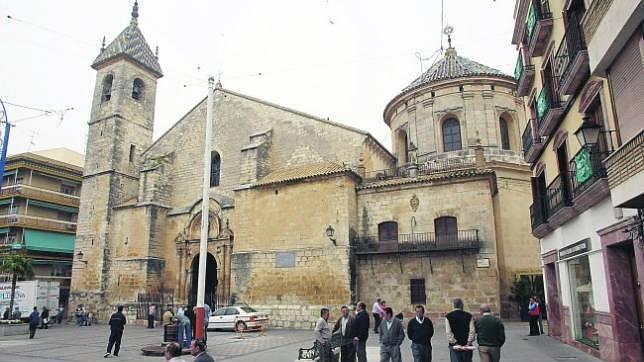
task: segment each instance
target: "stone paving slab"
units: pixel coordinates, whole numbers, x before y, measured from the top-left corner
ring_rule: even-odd
[[[103,355],[109,333],[108,326],[96,325],[88,327],[78,327],[71,325],[66,325],[38,331],[35,339],[29,340],[27,336],[0,337],[0,362],[55,361],[164,361],[163,357],[143,356],[140,351],[143,346],[161,343],[162,328],[151,329],[135,326],[127,326],[119,358],[103,359]],[[287,362],[294,361],[297,355],[298,348],[312,346],[312,331],[280,329],[270,329],[264,336],[259,333],[249,333],[240,339],[230,332],[208,332],[209,351],[216,356],[217,361],[238,362]],[[517,323],[506,323],[507,342],[502,351],[502,361],[541,362],[558,361],[589,362],[600,361],[569,346],[557,342],[546,336],[534,337],[527,337],[528,328],[527,324]],[[437,324],[433,344],[434,348],[433,361],[449,361],[443,325]],[[369,362],[379,362],[377,339],[377,335],[370,334],[367,348]],[[403,360],[411,362],[410,342],[406,340],[401,347]],[[192,356],[183,356],[188,361],[192,361]],[[479,361],[476,351],[474,361]]]

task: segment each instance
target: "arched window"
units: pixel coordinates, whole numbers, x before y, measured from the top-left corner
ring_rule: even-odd
[[[389,221],[387,222],[383,222],[378,225],[378,237],[379,241],[398,241],[398,229],[397,222],[393,221]]]
[[[437,243],[441,243],[456,242],[458,239],[457,225],[457,221],[456,217],[449,216],[445,216],[434,219],[434,224],[436,240]]]
[[[509,132],[508,123],[504,118],[500,118],[499,121],[500,129],[501,143],[502,149],[506,150],[510,150],[511,149],[510,142],[510,137]]]
[[[399,161],[405,164],[409,162],[409,154],[408,139],[407,132],[402,129],[397,131],[397,145],[396,145]]]
[[[460,125],[458,119],[450,118],[443,122],[442,129],[444,152],[459,150],[462,148],[460,129]]]
[[[133,83],[132,94],[133,95],[131,95],[133,99],[138,100],[141,98],[143,91],[144,87],[144,83],[141,79],[137,78],[136,78]]]
[[[210,183],[210,187],[220,186],[220,178],[221,162],[220,155],[216,151],[212,151],[211,156],[211,166]]]
[[[109,74],[104,78],[103,83],[101,98],[101,102],[106,102],[110,100],[111,98],[111,94],[113,79],[113,74]]]

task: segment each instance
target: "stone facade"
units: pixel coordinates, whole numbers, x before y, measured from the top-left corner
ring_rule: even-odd
[[[509,285],[519,272],[538,272],[536,241],[529,234],[529,219],[526,215],[530,171],[517,155],[520,143],[518,129],[525,121],[512,95],[513,83],[505,76],[492,74],[441,81],[402,93],[386,108],[385,119],[396,136],[405,131],[404,138],[394,138],[395,157],[367,132],[222,88],[220,84],[215,88],[212,145],[213,164],[219,171],[210,189],[206,297],[216,306],[232,302],[244,302],[270,313],[272,325],[310,329],[319,315],[320,306],[329,306],[335,314],[341,305],[383,296],[397,311],[412,312],[408,279],[425,278],[429,311],[439,314],[450,310],[450,299],[463,297],[470,306],[486,301],[509,315],[513,308],[508,302]],[[151,138],[156,80],[160,75],[158,63],[148,64],[145,58],[126,54],[93,64],[98,71],[94,105],[91,117],[76,253],[82,251],[84,259],[75,261],[72,286],[73,303],[85,303],[103,320],[115,304],[124,304],[131,317],[136,319],[142,297],[172,296],[174,304],[194,303],[200,229],[206,100],[202,100],[154,143]],[[462,121],[462,148],[452,152],[442,152],[441,122],[447,114]],[[459,241],[441,234],[434,224],[439,217],[457,218]],[[379,235],[382,222],[397,222],[393,249]],[[407,235],[426,237],[420,243],[429,249],[404,251]],[[145,83],[143,98],[133,99],[130,83],[135,76]],[[500,118],[507,122],[509,145],[501,150]],[[104,79],[109,73],[114,76],[111,99],[104,100]],[[115,53],[111,44],[106,53]]]

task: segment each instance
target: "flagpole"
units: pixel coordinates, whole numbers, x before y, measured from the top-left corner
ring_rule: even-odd
[[[203,339],[205,331],[204,324],[204,319],[210,316],[205,316],[204,305],[205,296],[206,266],[208,250],[209,210],[210,175],[211,171],[211,141],[213,117],[214,87],[214,77],[210,76],[208,79],[208,86],[207,109],[205,120],[205,133],[203,163],[203,175],[202,198],[200,243],[199,254],[198,282],[197,293],[197,306],[195,312],[196,325],[195,330],[196,338]]]

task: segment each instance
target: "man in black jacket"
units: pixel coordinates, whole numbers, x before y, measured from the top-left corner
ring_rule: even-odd
[[[116,312],[111,316],[109,321],[110,331],[110,335],[106,353],[104,354],[104,358],[108,358],[111,354],[112,348],[114,345],[114,356],[118,356],[119,350],[120,350],[121,340],[123,334],[124,326],[126,323],[126,317],[122,314],[123,306],[119,305]]]
[[[432,362],[432,353],[431,338],[433,337],[434,331],[433,324],[430,319],[425,317],[425,311],[423,305],[418,305],[416,308],[416,314],[415,318],[409,321],[407,333],[409,338],[412,342],[411,348],[414,362]]]
[[[354,339],[356,350],[358,362],[367,362],[366,351],[366,342],[368,338],[369,330],[369,316],[366,310],[366,304],[361,301],[357,303],[357,313],[355,318],[354,329]]]
[[[332,331],[332,333],[340,333],[341,335],[340,344],[341,362],[355,362],[355,348],[354,344],[355,330],[355,320],[350,314],[347,306],[341,306],[341,317],[336,322]]]
[[[454,310],[447,314],[445,318],[446,333],[449,346],[450,358],[450,362],[472,362],[473,349],[462,348],[466,346],[471,347],[475,336],[475,329],[472,316],[470,313],[463,311],[463,301],[459,298],[453,300]]]

